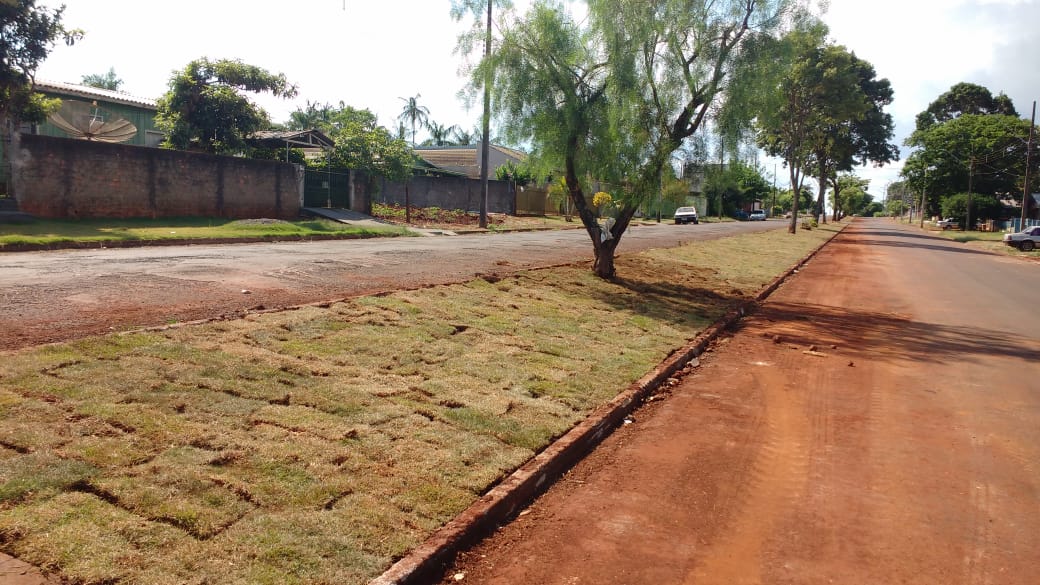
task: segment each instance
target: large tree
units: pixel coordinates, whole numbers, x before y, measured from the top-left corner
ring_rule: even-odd
[[[246,138],[269,125],[270,121],[265,111],[245,98],[240,92],[269,93],[278,97],[290,98],[296,95],[296,87],[288,83],[283,74],[273,74],[264,69],[234,60],[211,60],[202,58],[191,62],[182,70],[172,76],[167,93],[158,100],[157,127],[167,134],[164,146],[169,148],[202,150],[206,152],[229,154],[239,152],[246,148]]]
[[[292,130],[319,129],[336,143],[329,158],[310,163],[316,167],[323,168],[327,165],[364,171],[370,178],[381,177],[393,180],[404,179],[410,175],[413,159],[412,151],[405,140],[394,136],[388,129],[378,124],[376,115],[367,109],[358,109],[347,105],[341,101],[338,106],[308,102],[306,107],[292,112],[287,127]]]
[[[908,142],[917,147],[904,166],[902,176],[916,191],[928,193],[928,206],[931,211],[939,211],[945,197],[964,192],[967,203],[964,208],[964,225],[970,230],[978,215],[970,204],[972,195],[977,194],[996,197],[1014,197],[1021,192],[1021,178],[1025,173],[1025,154],[1030,122],[1013,115],[995,114],[964,114],[915,132]]]
[[[953,86],[930,104],[926,110],[917,115],[916,130],[922,131],[935,124],[945,122],[964,114],[998,114],[1014,116],[1018,116],[1012,101],[1009,97],[1002,93],[994,97],[986,87],[971,83],[961,82]]]
[[[890,142],[894,133],[894,124],[891,115],[885,112],[884,107],[892,103],[893,93],[888,79],[877,79],[874,67],[869,63],[848,52],[842,47],[828,47],[830,53],[836,53],[838,61],[848,60],[850,68],[855,72],[855,84],[845,89],[844,93],[856,100],[861,100],[864,106],[858,115],[847,115],[839,117],[837,123],[826,124],[822,135],[818,136],[812,157],[820,185],[815,213],[820,215],[824,213],[823,196],[829,183],[837,201],[843,201],[840,192],[845,183],[839,180],[840,172],[849,172],[857,165],[871,164],[878,166],[897,160],[899,156],[898,146]],[[846,211],[848,213],[858,213],[864,210]]]
[[[640,204],[658,192],[674,152],[701,126],[712,104],[722,96],[746,36],[765,33],[779,24],[783,2],[744,0],[650,0],[639,3],[621,0],[589,0],[587,20],[575,21],[558,2],[537,1],[523,19],[504,29],[502,46],[493,59],[498,111],[508,137],[517,142],[529,142],[544,169],[561,169],[568,193],[590,237],[595,255],[594,272],[605,279],[615,276],[614,251]],[[617,208],[614,221],[600,224],[585,198],[593,183],[608,187]]]
[[[82,37],[82,31],[66,29],[62,23],[64,6],[54,9],[37,7],[35,0],[2,0],[0,4],[0,134],[4,143],[0,146],[3,158],[2,163],[5,171],[12,133],[19,122],[41,122],[49,111],[59,106],[60,101],[46,99],[34,90],[34,74],[59,39],[70,45]],[[6,179],[10,174],[2,172]]]
[[[812,155],[812,147],[817,133],[815,116],[825,99],[820,90],[821,71],[817,66],[820,56],[820,48],[827,31],[823,25],[818,22],[804,29],[792,31],[774,44],[774,52],[780,57],[775,61],[782,63],[783,71],[765,77],[765,83],[775,83],[774,91],[755,93],[752,103],[757,104],[758,116],[759,143],[769,154],[781,158],[788,170],[793,201],[801,201],[807,167]],[[796,233],[800,205],[792,205],[789,232]]]
[[[819,183],[814,214],[822,216],[827,185],[840,192],[839,171],[852,171],[853,165],[869,163],[882,164],[899,158],[897,147],[889,142],[893,134],[893,118],[882,109],[892,101],[892,89],[887,79],[877,79],[873,65],[858,58],[844,47],[823,42],[824,29],[819,27],[791,34],[788,40],[795,53],[787,72],[779,81],[777,93],[784,99],[778,108],[764,110],[761,119],[761,144],[772,154],[783,157],[790,171],[792,184],[798,188],[803,173],[815,175]],[[797,219],[794,213],[788,230],[793,233],[797,228]]]

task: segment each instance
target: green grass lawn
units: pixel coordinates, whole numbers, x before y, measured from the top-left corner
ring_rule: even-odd
[[[587,265],[525,272],[510,276],[360,298],[319,307],[250,315],[241,319],[148,332],[116,334],[0,354],[0,549],[76,583],[223,583],[228,584],[365,583],[486,492],[491,487],[725,313],[834,234],[834,224],[792,235],[780,230],[703,242],[619,257],[617,281],[595,279]]]
[[[410,235],[405,229],[393,226],[382,228],[364,228],[320,219],[295,221],[263,220],[232,220],[220,218],[192,218],[137,219],[45,220],[16,224],[0,224],[0,247],[15,245],[46,245],[73,242],[77,243],[170,240],[299,237],[327,236],[348,237],[363,237],[397,235]]]

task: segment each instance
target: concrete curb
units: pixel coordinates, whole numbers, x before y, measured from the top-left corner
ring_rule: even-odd
[[[841,229],[760,291],[753,300],[745,302],[725,315],[612,400],[599,408],[500,483],[459,515],[443,526],[368,585],[420,585],[438,581],[444,571],[453,561],[458,552],[475,544],[518,513],[596,446],[663,383],[705,351],[708,345],[757,306],[844,230],[848,224],[844,224]]]

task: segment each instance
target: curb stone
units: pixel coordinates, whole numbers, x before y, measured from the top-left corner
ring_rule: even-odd
[[[683,347],[675,351],[656,367],[613,399],[595,410],[589,416],[543,450],[395,563],[384,573],[367,585],[419,585],[437,582],[459,552],[475,544],[511,519],[595,447],[630,415],[663,383],[701,355],[710,344],[763,301],[785,281],[807,263],[850,224],[846,223],[835,234],[780,275],[758,293],[753,300],[746,301],[711,325]]]

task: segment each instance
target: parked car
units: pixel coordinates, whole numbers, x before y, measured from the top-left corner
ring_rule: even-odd
[[[739,210],[735,212],[733,217],[739,221],[749,221],[749,213],[743,210]]]
[[[953,218],[946,218],[936,222],[936,226],[942,230],[955,229],[959,229],[959,222]]]
[[[766,221],[766,214],[764,210],[756,210],[751,212],[749,219],[751,221]]]
[[[1033,226],[1016,233],[1005,234],[1002,241],[1007,245],[1018,249],[1022,251],[1028,252],[1033,250],[1040,246],[1040,226]]]
[[[677,208],[674,215],[674,220],[675,224],[685,224],[689,223],[698,224],[699,222],[696,208],[691,206],[686,206]]]

